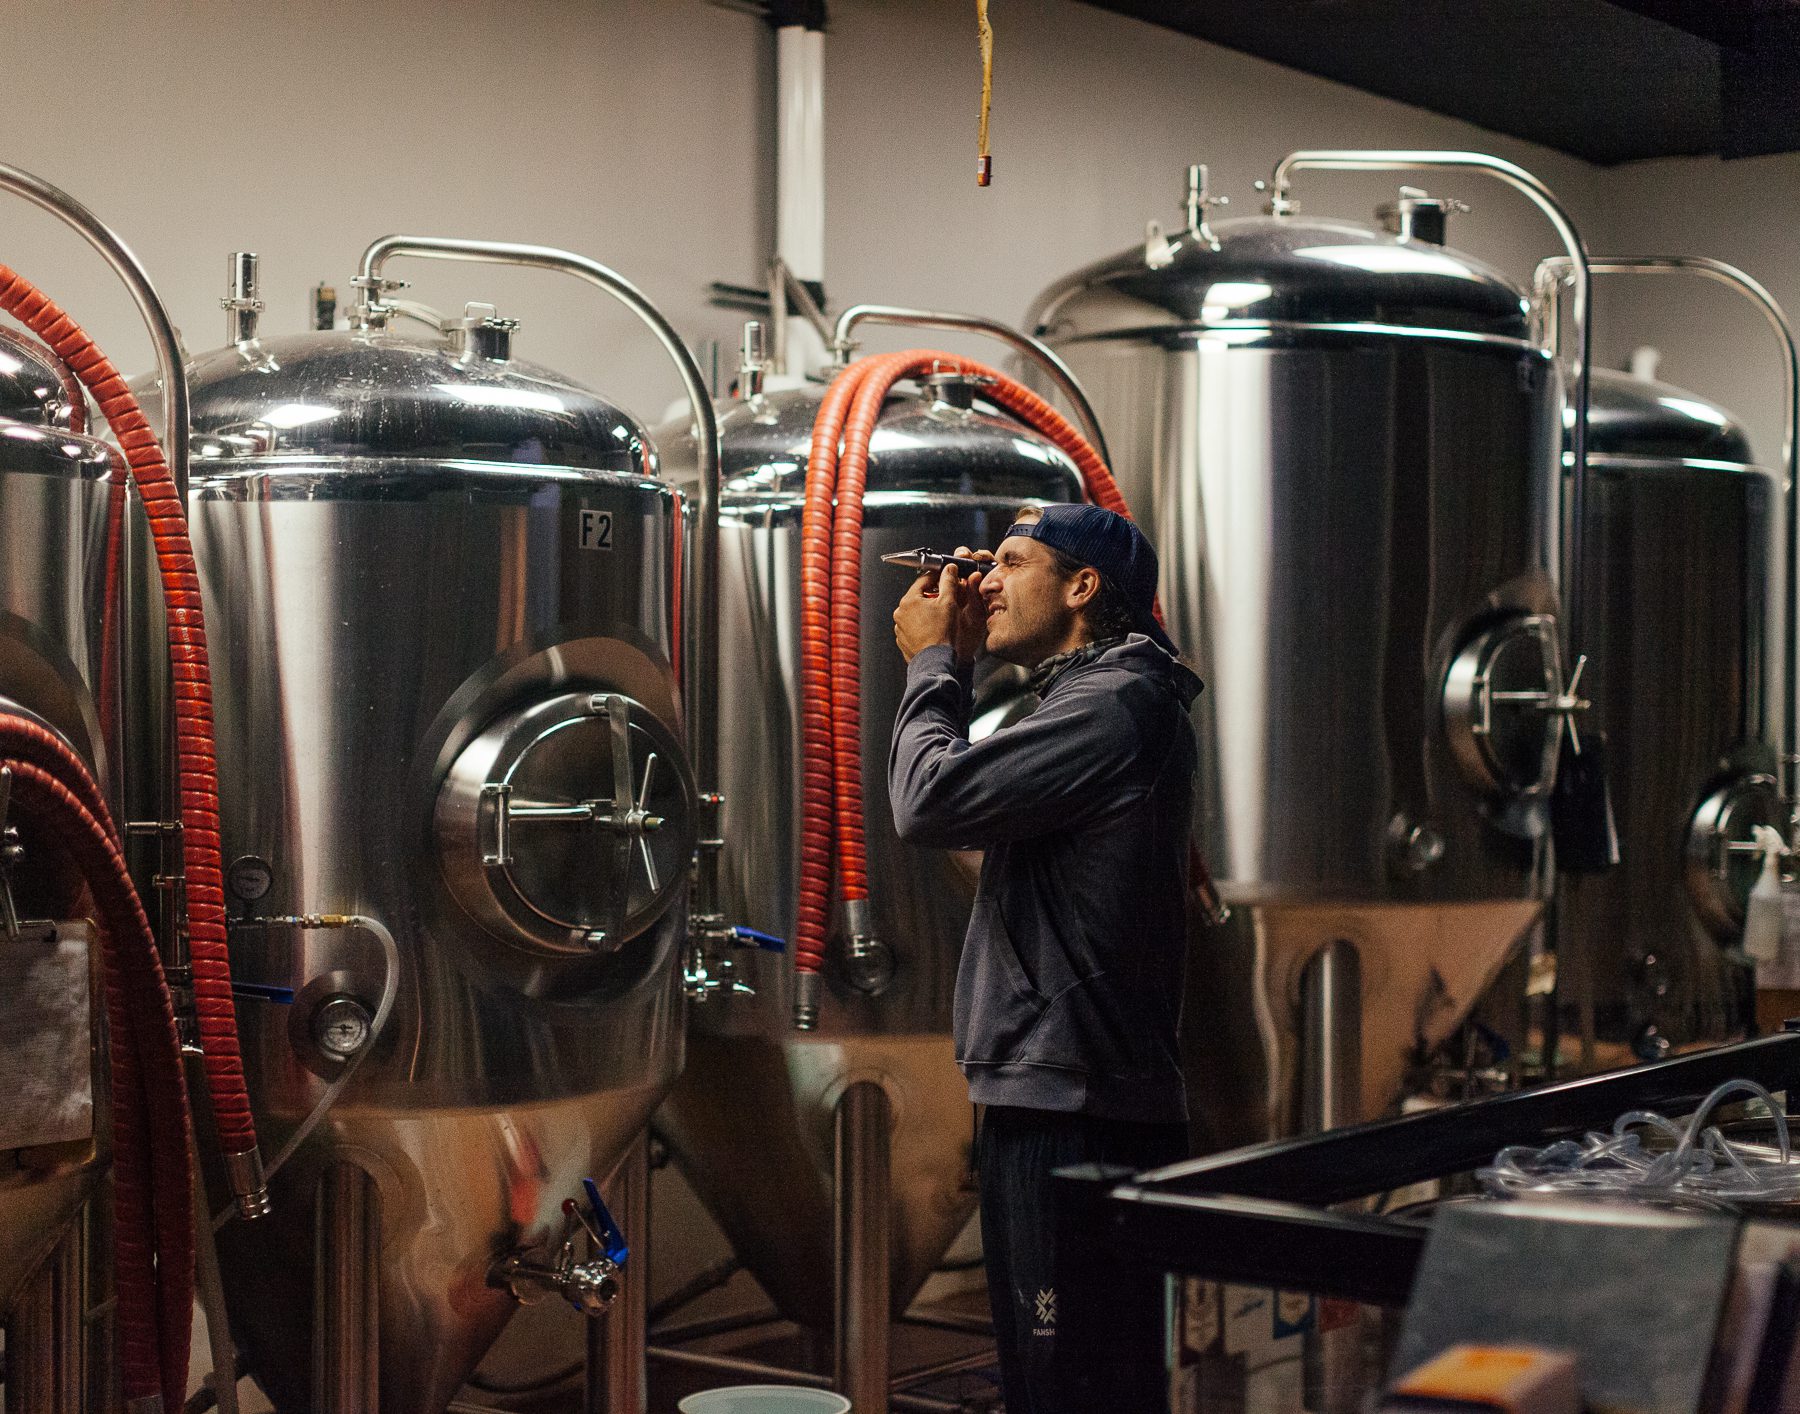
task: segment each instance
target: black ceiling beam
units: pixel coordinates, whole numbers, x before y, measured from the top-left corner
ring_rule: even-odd
[[[1439,0],[1270,0],[1233,4],[1209,0],[1088,0],[1088,3],[1604,165],[1655,157],[1714,154],[1733,156],[1800,150],[1800,0]]]

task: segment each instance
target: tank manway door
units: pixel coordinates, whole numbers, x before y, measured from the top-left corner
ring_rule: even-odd
[[[685,883],[693,842],[693,796],[680,748],[652,712],[620,694],[571,692],[501,716],[463,750],[453,765],[437,800],[436,823],[447,882],[464,907],[504,939],[562,954],[614,952],[660,917]]]
[[[1754,843],[1756,826],[1769,826],[1785,833],[1787,820],[1776,778],[1766,773],[1754,772],[1737,776],[1717,786],[1702,802],[1690,823],[1686,853],[1687,883],[1694,906],[1712,936],[1724,942],[1739,942],[1750,893],[1761,867],[1761,855]]]
[[[1572,706],[1564,693],[1555,619],[1542,614],[1509,618],[1475,636],[1453,657],[1444,686],[1445,721],[1454,757],[1471,784],[1486,793],[1517,798],[1547,795],[1554,782],[1562,717]]]

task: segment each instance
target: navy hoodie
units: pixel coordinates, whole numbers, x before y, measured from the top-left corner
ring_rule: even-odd
[[[1195,675],[1146,637],[1134,634],[1091,661],[1076,661],[1053,676],[1035,713],[975,744],[968,741],[972,674],[945,645],[926,648],[911,661],[890,757],[890,792],[898,834],[913,844],[985,850],[977,896],[959,968],[954,1005],[955,1049],[975,1102],[1150,1122],[1181,1122],[1187,1116],[1177,1039],[1187,939],[1185,910],[1196,747],[1187,708],[1201,687]]]

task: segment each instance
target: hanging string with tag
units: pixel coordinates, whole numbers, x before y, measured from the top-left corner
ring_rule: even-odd
[[[982,87],[979,117],[977,182],[980,187],[990,186],[992,177],[992,163],[989,140],[989,121],[992,97],[993,33],[988,13],[988,0],[976,0],[978,35],[982,64]]]

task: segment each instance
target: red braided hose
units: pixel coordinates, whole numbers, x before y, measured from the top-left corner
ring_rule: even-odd
[[[861,762],[860,701],[860,605],[863,502],[873,430],[894,383],[931,370],[958,372],[987,380],[981,395],[1060,447],[1076,464],[1092,501],[1129,518],[1130,510],[1106,463],[1071,423],[1029,388],[975,361],[926,349],[863,359],[846,367],[830,388],[816,418],[808,465],[802,540],[802,831],[799,914],[794,950],[796,971],[817,972],[822,965],[834,844],[841,897],[848,901],[868,898]]]
[[[801,796],[797,910],[792,952],[796,973],[818,973],[823,963],[830,894],[833,825],[831,740],[832,694],[830,641],[831,553],[837,457],[843,422],[865,365],[847,367],[830,386],[816,416],[807,465],[802,524],[801,569]]]
[[[133,888],[113,823],[85,766],[56,735],[22,718],[0,715],[0,761],[12,774],[12,802],[19,818],[30,820],[68,854],[86,883],[99,918],[111,1046],[117,1266],[126,1398],[160,1394],[171,1409],[185,1399],[194,1283],[194,1222],[189,1114],[174,1012],[147,917]]]
[[[226,1153],[242,1153],[256,1148],[255,1130],[239,1052],[226,936],[210,683],[200,585],[182,506],[161,449],[126,382],[76,323],[18,273],[0,264],[0,307],[47,342],[94,396],[125,455],[145,509],[156,548],[166,606],[175,710],[186,903],[196,1012],[215,1124]]]
[[[860,655],[863,506],[873,431],[893,385],[910,374],[924,371],[935,355],[907,351],[862,361],[863,372],[845,423],[837,471],[837,501],[832,550],[831,622],[832,746],[839,894],[847,902],[868,899],[868,890],[861,761]]]

